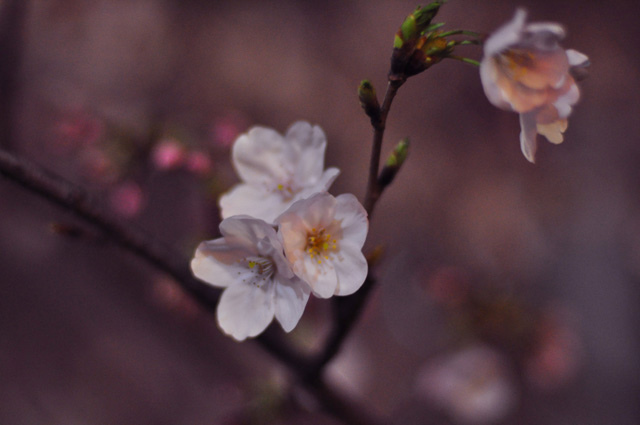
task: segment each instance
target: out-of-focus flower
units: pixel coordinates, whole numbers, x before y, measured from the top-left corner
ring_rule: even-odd
[[[565,50],[558,44],[565,34],[562,27],[555,23],[534,23],[526,24],[526,11],[519,9],[512,20],[492,34],[486,41],[484,47],[484,57],[480,66],[480,74],[484,90],[491,103],[502,109],[518,112],[520,116],[521,131],[520,138],[522,152],[530,162],[534,163],[537,146],[536,137],[538,133],[544,136],[552,143],[557,144],[563,142],[563,134],[567,127],[567,118],[579,99],[580,93],[572,74],[574,68],[588,66],[588,57],[574,50]]]
[[[80,147],[93,145],[103,137],[105,132],[105,126],[104,122],[84,109],[68,110],[61,119],[55,123],[54,133],[56,134],[56,146],[61,147]]]
[[[180,166],[185,160],[185,151],[183,146],[177,140],[170,138],[161,141],[153,148],[152,155],[152,161],[156,168],[163,171],[174,169]]]
[[[238,136],[247,126],[247,120],[244,115],[237,111],[230,111],[220,116],[215,118],[211,127],[211,138],[214,145],[220,147],[227,148],[231,146]]]
[[[246,216],[237,216],[223,220],[219,227],[223,238],[203,242],[199,245],[191,262],[191,269],[196,277],[214,286],[226,288],[220,298],[217,310],[218,324],[225,333],[240,341],[250,337],[254,337],[263,332],[275,317],[285,331],[289,332],[296,326],[303,312],[310,293],[308,285],[296,276],[284,255],[282,246],[273,227],[261,220]]]
[[[429,364],[419,372],[416,387],[417,394],[422,397],[446,410],[456,422],[467,424],[486,424],[498,421],[504,417],[514,406],[516,399],[516,389],[512,380],[508,373],[504,360],[496,351],[486,346],[478,345],[464,350],[451,356],[440,358]]]
[[[368,267],[367,262],[361,250],[366,238],[368,227],[367,212],[352,194],[344,194],[336,197],[324,192],[295,203],[276,220],[279,225],[279,232],[287,259],[291,262],[294,272],[310,285],[315,295],[322,298],[327,298],[333,295],[349,295],[358,290],[366,278]]]
[[[104,150],[97,147],[90,147],[80,151],[77,156],[81,164],[82,169],[88,178],[99,183],[114,183],[119,177],[119,172],[116,165]]]
[[[193,173],[201,176],[205,176],[209,174],[212,170],[212,162],[209,156],[205,153],[201,151],[191,151],[188,155],[186,159],[186,166],[187,170]]]
[[[526,375],[531,383],[544,390],[552,390],[566,384],[574,378],[578,372],[580,365],[581,344],[578,336],[569,324],[565,323],[560,314],[554,314],[544,317],[537,330],[537,338],[532,355],[526,360]]]
[[[130,218],[136,216],[140,211],[144,202],[144,198],[142,190],[138,184],[134,182],[126,181],[113,188],[110,194],[109,199],[112,210],[116,213],[126,218]]]
[[[152,287],[151,298],[154,303],[165,310],[173,313],[178,317],[186,320],[196,318],[200,310],[193,298],[188,295],[183,289],[167,278],[159,278],[154,282]]]
[[[320,127],[301,121],[293,124],[284,136],[269,128],[255,127],[235,141],[232,154],[234,165],[243,183],[237,185],[220,198],[221,213],[223,218],[241,214],[247,214],[271,222],[297,200],[306,198],[315,193],[327,190],[339,173],[338,168],[330,168],[323,171],[326,142],[325,134]]]

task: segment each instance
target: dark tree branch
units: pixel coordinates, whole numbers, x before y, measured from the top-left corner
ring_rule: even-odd
[[[73,213],[101,231],[118,246],[144,260],[157,269],[171,276],[208,311],[215,311],[220,291],[195,279],[189,269],[187,259],[165,247],[143,232],[125,225],[107,214],[93,203],[83,190],[37,165],[18,158],[10,153],[0,150],[0,175],[4,176],[28,190]],[[276,358],[298,370],[305,369],[307,362],[281,340],[276,340],[275,333],[269,333],[257,339],[258,343]]]

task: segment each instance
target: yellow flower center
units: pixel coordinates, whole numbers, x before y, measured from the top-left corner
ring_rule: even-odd
[[[258,256],[253,257],[248,257],[238,261],[244,262],[246,266],[252,274],[259,276],[258,280],[252,279],[253,283],[260,288],[267,280],[271,279],[275,271],[273,261],[269,258]],[[246,279],[243,279],[244,282]]]
[[[330,259],[330,254],[338,250],[338,239],[330,234],[324,229],[320,229],[312,228],[310,233],[307,236],[307,243],[305,249],[306,253],[310,256],[311,259],[316,259],[318,264],[321,264],[323,259],[328,260]]]
[[[299,190],[295,188],[293,184],[287,183],[279,183],[276,187],[274,191],[274,192],[278,193],[282,196],[285,201],[290,201]]]

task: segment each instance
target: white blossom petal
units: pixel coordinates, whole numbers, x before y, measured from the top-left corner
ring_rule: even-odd
[[[266,285],[259,287],[251,282],[237,282],[226,289],[221,296],[217,311],[218,324],[225,333],[240,341],[250,337],[254,337],[262,333],[274,318],[274,285]]]
[[[259,185],[267,185],[274,181],[280,180],[286,178],[287,165],[285,162],[286,146],[285,141],[282,136],[272,129],[261,127],[254,127],[246,134],[241,135],[234,143],[232,151],[233,162],[236,170],[241,179],[247,183]]]
[[[340,172],[334,168],[323,171],[326,145],[326,136],[320,127],[311,125],[306,122],[301,121],[293,124],[284,137],[271,129],[256,127],[239,137],[234,144],[233,151],[234,166],[242,181],[231,190],[220,198],[221,217],[226,218],[239,214],[247,214],[271,222],[296,201],[328,189]]]
[[[287,332],[294,328],[301,316],[311,290],[308,284],[294,275],[291,265],[284,255],[283,247],[273,226],[263,221],[247,216],[235,216],[224,220],[220,225],[220,231],[224,237],[211,241],[207,241],[200,244],[191,263],[192,269],[196,277],[214,286],[226,287],[218,303],[217,316],[219,325],[224,332],[239,341],[255,336],[262,332],[275,317]]]
[[[333,260],[332,263],[335,269],[338,282],[335,291],[335,295],[343,296],[353,294],[361,287],[365,280],[368,272],[368,265],[366,259],[362,253],[361,247],[348,240],[342,242],[340,249],[340,256]]]
[[[275,218],[285,210],[289,204],[280,196],[275,195],[271,192],[266,190],[262,187],[245,184],[238,184],[227,193],[221,196],[219,202],[222,218],[228,218],[236,215],[247,214],[249,211],[253,217],[259,218],[268,222],[273,222]]]
[[[326,147],[326,137],[320,126],[311,126],[308,122],[300,121],[293,124],[287,132],[285,137],[288,143],[295,148],[295,158],[293,158],[297,163],[294,175],[294,180],[310,184],[314,184],[318,181],[322,174],[324,166],[324,159]]]
[[[507,101],[507,97],[503,92],[496,82],[498,78],[498,70],[496,62],[493,58],[488,58],[487,60],[483,60],[480,65],[480,73],[482,86],[489,101],[495,106],[504,110],[512,110],[511,104]]]
[[[535,163],[535,155],[537,148],[537,143],[536,139],[537,131],[537,127],[535,113],[525,113],[520,115],[520,119],[521,131],[520,135],[521,149],[526,159],[531,163]]]
[[[314,294],[320,298],[329,298],[335,294],[338,283],[338,279],[333,261],[318,260],[317,258],[312,258],[305,256],[300,263],[296,264],[295,271],[300,270],[300,274],[309,284]]]
[[[236,247],[215,245],[213,244],[224,240],[219,238],[218,240],[201,243],[197,249],[190,265],[194,276],[217,287],[227,287],[237,281],[237,276],[238,270],[232,265],[239,259],[252,254],[245,249]],[[217,248],[215,251],[211,248]]]
[[[494,56],[510,46],[519,42],[523,33],[527,12],[523,9],[518,9],[515,14],[512,20],[497,30],[485,41],[484,46],[485,56]]]
[[[281,280],[275,287],[275,316],[278,321],[285,332],[289,332],[295,328],[302,315],[311,291],[309,286],[298,278],[291,280]]]
[[[365,242],[368,230],[368,223],[367,212],[354,195],[350,194],[343,194],[336,197],[336,206],[335,219],[341,222],[342,232],[342,238],[349,241],[354,244],[357,248],[361,249]]]
[[[559,118],[565,118],[569,116],[572,110],[572,106],[577,103],[580,97],[580,93],[577,85],[573,82],[572,82],[567,92],[559,96],[557,100],[553,104],[557,110]]]
[[[584,54],[573,49],[566,49],[566,53],[570,66],[575,67],[582,67],[587,65],[589,61],[588,57]]]

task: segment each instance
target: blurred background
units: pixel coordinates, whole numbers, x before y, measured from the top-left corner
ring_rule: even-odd
[[[411,137],[411,155],[392,186],[384,194],[372,219],[366,249],[383,246],[386,254],[376,272],[380,282],[356,328],[327,372],[328,380],[346,396],[390,424],[637,424],[639,420],[640,184],[640,57],[633,50],[640,37],[636,2],[450,0],[436,18],[454,28],[490,32],[511,18],[518,5],[529,9],[531,21],[561,21],[569,31],[564,45],[588,54],[592,63],[562,145],[554,146],[541,138],[535,167],[520,152],[518,115],[494,109],[485,98],[476,68],[450,59],[408,81],[400,90],[389,116],[384,153],[405,136]],[[1,148],[29,158],[89,190],[103,207],[189,257],[200,240],[217,237],[217,196],[237,182],[230,160],[230,146],[237,135],[256,124],[283,131],[300,118],[322,126],[328,137],[326,164],[343,170],[331,192],[364,195],[372,129],[356,98],[357,83],[367,77],[383,94],[394,32],[417,4],[406,0],[257,1],[153,0],[0,0],[0,110]],[[102,234],[5,179],[0,180],[0,424],[193,424],[336,423],[311,403],[297,409],[283,408],[288,371],[253,342],[236,343],[217,330],[213,316],[201,310],[170,280],[135,257],[112,246]],[[313,300],[290,339],[302,349],[316,350],[327,331],[328,302]],[[457,52],[480,60],[481,49],[471,46]]]

